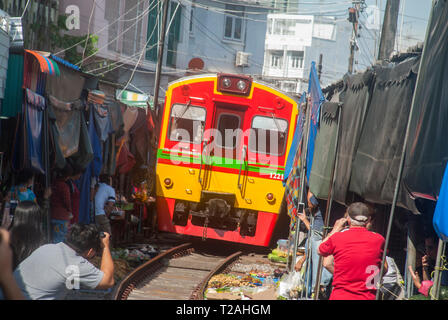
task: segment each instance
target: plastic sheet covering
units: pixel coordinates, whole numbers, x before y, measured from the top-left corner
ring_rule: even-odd
[[[436,207],[433,218],[433,225],[436,232],[441,239],[446,242],[448,241],[448,166],[447,164],[445,171],[440,191],[438,198]]]
[[[326,102],[322,105],[321,114],[320,126],[316,136],[312,169],[311,171],[309,184],[310,190],[316,197],[326,199],[328,198],[329,187],[331,181],[336,147],[338,120],[338,105],[339,95],[335,94],[333,97],[332,102]]]
[[[305,120],[302,104],[306,102],[306,93],[303,93],[298,103],[299,113],[298,117],[295,131],[291,145],[289,154],[288,155],[285,167],[285,172],[284,174],[285,178],[282,184],[286,185],[286,182],[291,172],[294,160],[296,155],[298,151],[299,145],[302,139],[303,131]]]
[[[403,144],[418,71],[419,57],[414,57],[391,67],[374,66],[375,82],[371,100],[364,123],[353,163],[349,190],[356,193],[365,199],[374,203],[387,204],[392,203],[401,157]],[[414,212],[419,212],[415,207],[414,200],[410,198],[404,189],[401,187],[397,204]]]
[[[23,55],[10,54],[8,61],[8,66],[4,99],[1,108],[1,116],[10,117],[15,117],[22,107],[23,92],[22,89],[23,80],[24,60]]]
[[[59,134],[58,144],[65,158],[70,157],[78,151],[81,126],[81,101],[79,100],[72,102],[63,102],[50,95],[49,99],[52,110],[56,118],[56,123]]]
[[[308,94],[310,100],[309,105],[311,109],[311,119],[309,129],[309,136],[307,150],[307,160],[306,171],[307,181],[309,181],[312,168],[314,152],[317,129],[319,125],[320,111],[321,105],[325,100],[321,89],[320,84],[314,62],[312,62],[311,67]]]
[[[370,69],[364,73],[344,77],[344,87],[343,92],[341,92],[343,104],[342,109],[340,129],[340,139],[338,147],[338,153],[337,157],[338,165],[334,188],[333,199],[339,203],[346,204],[346,200],[350,179],[352,167],[352,162],[354,158],[365,117],[369,103],[371,89],[373,78],[373,73]]]
[[[448,161],[448,145],[447,141],[448,133],[448,25],[448,1],[437,1],[434,5],[431,22],[428,27],[430,31],[425,44],[425,51],[420,70],[419,81],[416,88],[414,106],[414,115],[411,122],[410,131],[406,152],[406,160],[403,175],[404,182],[409,191],[415,196],[435,199],[439,192],[445,168]]]

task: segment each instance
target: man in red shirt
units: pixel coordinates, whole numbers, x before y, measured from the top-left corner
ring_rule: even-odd
[[[378,281],[385,241],[381,235],[367,230],[366,226],[371,219],[369,207],[363,203],[357,202],[350,205],[347,210],[347,218],[342,218],[336,221],[331,233],[324,239],[319,247],[318,252],[321,256],[326,257],[330,255],[334,256],[333,290],[329,300],[375,300],[376,292],[375,285]],[[347,222],[350,228],[342,231]]]

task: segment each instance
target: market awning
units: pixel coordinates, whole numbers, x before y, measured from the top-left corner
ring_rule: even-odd
[[[60,71],[58,66],[56,62],[55,62],[51,59],[46,57],[42,54],[36,51],[26,49],[25,52],[33,56],[37,61],[39,65],[41,73],[46,73],[52,75],[60,75]]]
[[[129,106],[131,106],[143,108],[147,108],[147,102],[151,102],[152,98],[147,95],[141,94],[134,92],[126,90],[122,91],[121,89],[117,89],[116,92],[116,99],[125,104]]]

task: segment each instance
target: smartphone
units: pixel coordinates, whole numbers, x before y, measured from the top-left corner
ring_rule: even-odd
[[[298,214],[302,214],[304,210],[305,206],[305,204],[301,202],[299,203],[298,204]]]

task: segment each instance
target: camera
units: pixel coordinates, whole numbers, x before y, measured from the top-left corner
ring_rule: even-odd
[[[106,237],[105,233],[102,231],[99,233],[101,239]]]
[[[301,202],[299,203],[298,204],[298,214],[302,214],[304,210],[305,204]]]

